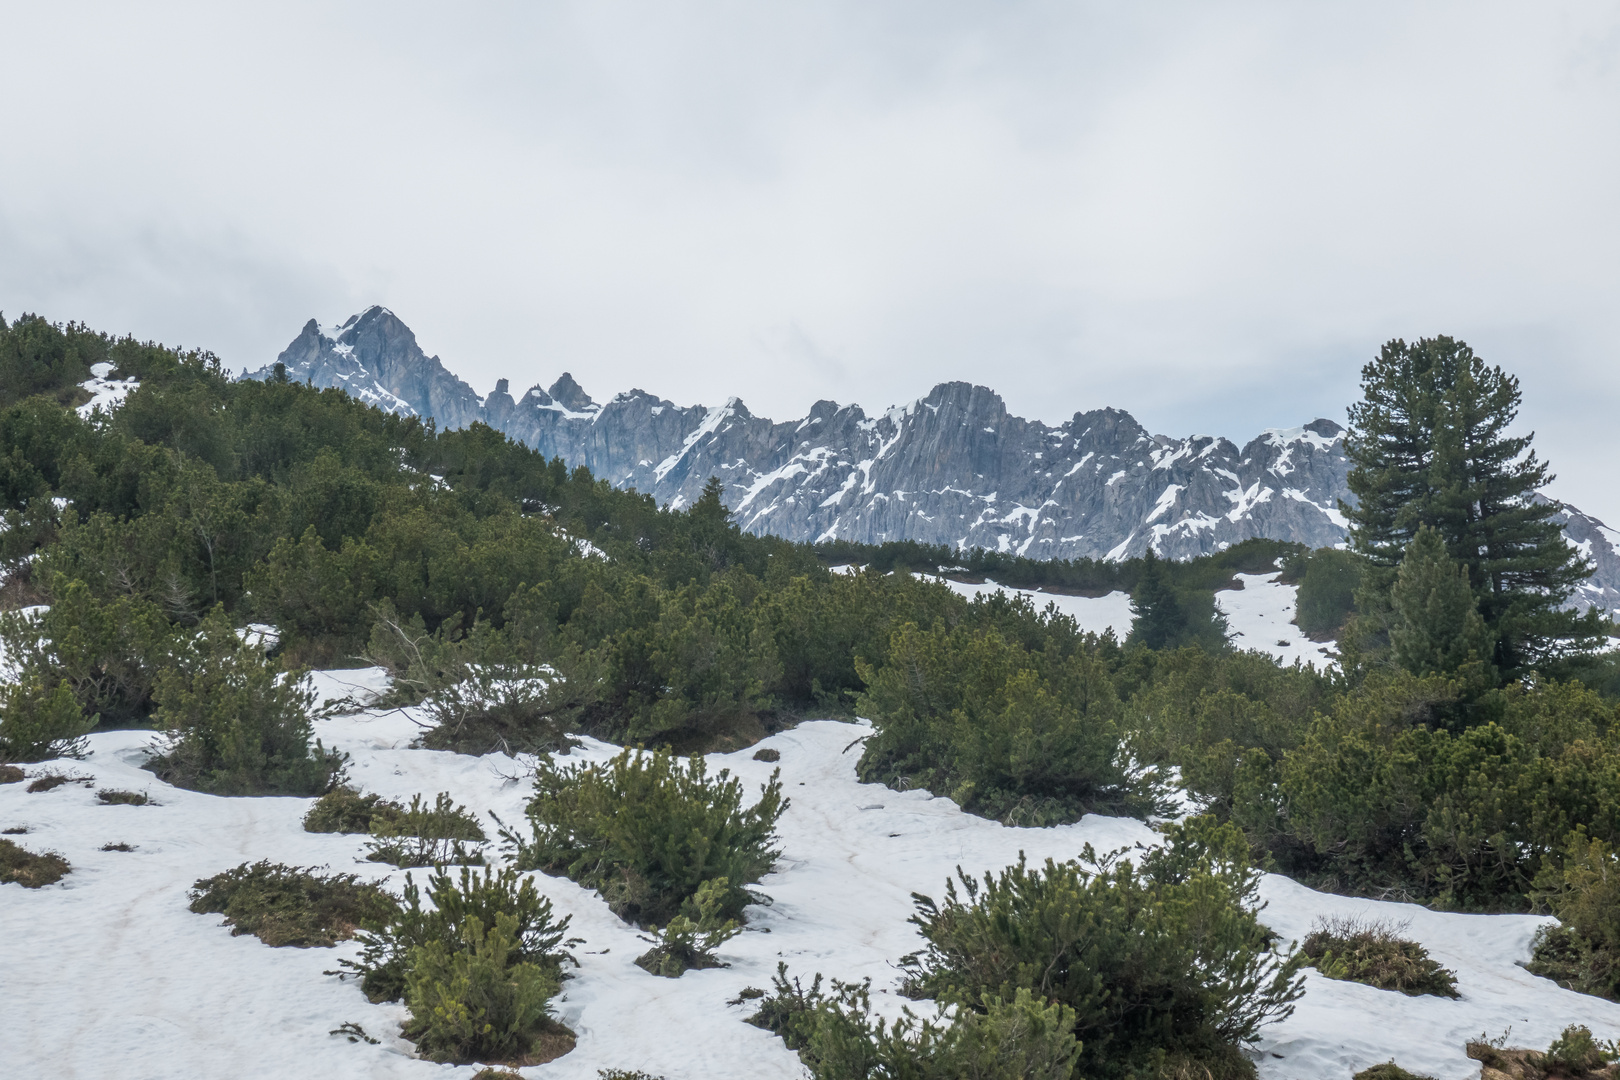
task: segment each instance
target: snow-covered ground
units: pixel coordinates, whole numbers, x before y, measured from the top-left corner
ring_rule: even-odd
[[[152,733],[116,731],[93,734],[89,758],[53,766],[94,780],[28,795],[25,784],[0,785],[0,828],[28,826],[23,845],[60,851],[75,867],[61,883],[37,891],[0,885],[0,1076],[156,1078],[239,1077],[470,1077],[474,1070],[418,1062],[397,1035],[404,1008],[370,1005],[354,984],[323,974],[356,949],[272,949],[187,910],[186,890],[196,879],[259,858],[330,867],[400,884],[404,873],[361,860],[364,837],[304,833],[305,799],[214,797],[170,788],[137,767]],[[521,1070],[528,1077],[593,1080],[601,1068],[643,1069],[676,1080],[785,1080],[803,1075],[796,1058],[768,1034],[741,1021],[752,1007],[726,1005],[745,986],[767,987],[779,959],[798,974],[872,979],[880,1008],[897,1010],[895,959],[920,945],[908,918],[913,890],[936,895],[957,865],[977,874],[1028,858],[1072,858],[1086,841],[1102,849],[1154,841],[1150,829],[1134,820],[1090,816],[1074,826],[1010,829],[961,813],[946,799],[858,783],[853,773],[862,726],[819,720],[771,737],[791,804],[781,823],[783,857],[761,886],[775,902],[749,911],[749,929],[721,951],[731,966],[662,980],[632,965],[647,945],[594,895],[562,879],[536,876],[537,885],[573,923],[581,965],[558,1004],[559,1017],[580,1035],[576,1050],[551,1064]],[[1525,916],[1466,916],[1325,895],[1275,875],[1264,879],[1265,921],[1289,940],[1301,939],[1319,914],[1364,913],[1411,923],[1409,933],[1457,973],[1461,999],[1414,998],[1308,975],[1308,991],[1292,1019],[1266,1030],[1258,1064],[1264,1080],[1332,1079],[1392,1057],[1408,1067],[1447,1080],[1478,1075],[1461,1048],[1467,1038],[1512,1027],[1514,1043],[1544,1047],[1567,1023],[1587,1023],[1603,1038],[1620,1034],[1620,1006],[1564,991],[1520,968],[1538,919]],[[418,730],[407,713],[361,711],[317,722],[319,738],[351,754],[354,783],[394,799],[446,791],[473,810],[518,823],[528,789],[517,761],[408,748]],[[364,696],[380,682],[376,670],[318,674],[321,697]],[[710,757],[757,789],[773,768],[746,751]],[[100,805],[96,787],[147,790],[157,806]],[[361,1024],[381,1045],[353,1044],[327,1033],[348,1020]],[[602,761],[617,749],[589,739],[575,760]],[[136,846],[129,854],[98,849],[119,840]]]
[[[92,378],[79,386],[93,394],[90,401],[78,407],[76,411],[80,417],[87,419],[99,410],[110,414],[139,384],[137,380],[113,380],[108,378],[113,368],[110,363],[98,363],[91,366]]]
[[[1293,623],[1298,587],[1278,582],[1279,573],[1236,575],[1244,588],[1216,593],[1218,606],[1226,614],[1235,647],[1269,652],[1284,664],[1292,664],[1297,658],[1321,668],[1335,662],[1331,646],[1310,641]],[[1029,597],[1040,611],[1052,603],[1061,613],[1074,617],[1082,630],[1099,633],[1111,628],[1121,641],[1129,634],[1132,621],[1129,593],[1118,591],[1095,598],[1021,589],[1004,590]],[[969,584],[945,580],[952,590],[970,598],[1004,589],[995,583]]]

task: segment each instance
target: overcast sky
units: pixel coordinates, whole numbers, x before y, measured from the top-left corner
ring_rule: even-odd
[[[270,362],[309,317],[335,323],[373,302],[389,305],[446,364],[483,392],[505,375],[517,391],[569,369],[599,401],[634,385],[686,404],[740,396],[756,414],[787,419],[823,397],[880,410],[955,378],[995,387],[1015,412],[1053,421],[1105,404],[1128,409],[1154,431],[1247,436],[1325,415],[1342,421],[1362,365],[1385,339],[1451,333],[1523,379],[1526,422],[1561,478],[1553,493],[1620,524],[1620,3],[1530,3],[882,3],[298,4],[5,4],[0,86],[0,307],[215,351],[234,369]]]

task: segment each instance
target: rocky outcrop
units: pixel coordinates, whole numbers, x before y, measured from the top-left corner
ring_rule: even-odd
[[[444,429],[482,421],[543,452],[677,508],[694,501],[711,475],[723,481],[726,502],[746,530],[801,540],[846,539],[871,543],[902,539],[1013,552],[1037,558],[1124,558],[1149,550],[1174,559],[1206,554],[1257,535],[1329,547],[1346,537],[1338,500],[1348,497],[1342,427],[1330,419],[1263,432],[1242,446],[1205,434],[1178,439],[1150,433],[1127,412],[1110,408],[1082,411],[1056,427],[1011,415],[995,391],[964,382],[942,383],[918,401],[870,417],[857,406],[818,401],[803,419],[781,422],[755,416],[735,397],[720,407],[682,406],[635,389],[598,404],[569,373],[514,398],[504,378],[484,401],[417,346],[413,333],[388,310],[374,307],[327,332],[312,320],[279,358],[292,378],[338,387],[387,409],[433,417]],[[1565,514],[1567,534],[1600,569],[1576,599],[1620,610],[1620,535],[1571,507]]]

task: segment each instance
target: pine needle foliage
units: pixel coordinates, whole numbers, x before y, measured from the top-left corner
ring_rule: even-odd
[[[64,679],[51,688],[26,674],[21,681],[0,686],[0,761],[35,762],[64,757],[82,757],[86,750],[85,737],[97,722],[98,716],[85,716],[69,683]]]
[[[1537,877],[1532,897],[1538,907],[1556,916],[1560,925],[1540,930],[1534,942],[1528,971],[1552,979],[1568,989],[1620,1001],[1620,857],[1612,843],[1590,836],[1582,829],[1570,834],[1557,861],[1549,861]]]
[[[479,844],[487,838],[476,817],[452,800],[448,793],[440,792],[431,807],[425,806],[420,795],[413,796],[411,804],[397,812],[372,813],[369,825],[371,837],[366,858],[370,861],[388,863],[400,868],[413,868],[446,864],[481,865],[484,861],[481,847],[467,848],[468,843]]]
[[[1458,997],[1455,974],[1432,959],[1422,944],[1399,937],[1403,927],[1372,920],[1337,918],[1319,920],[1301,946],[1301,952],[1320,973],[1328,978],[1358,982],[1380,989],[1398,991],[1410,996],[1429,995],[1451,998]]]
[[[368,926],[358,934],[362,947],[358,961],[341,960],[339,965],[361,976],[361,989],[372,1002],[397,1000],[404,992],[415,949],[433,943],[466,943],[469,924],[475,919],[484,927],[494,927],[500,915],[514,919],[512,960],[553,970],[560,981],[563,963],[573,960],[567,950],[575,941],[566,937],[570,918],[555,919],[550,899],[540,895],[529,877],[509,868],[476,873],[464,866],[454,878],[440,866],[427,879],[429,906],[424,907],[421,889],[408,873],[401,899],[385,920]]]
[[[374,793],[365,794],[347,785],[339,785],[317,799],[303,819],[304,831],[318,833],[370,833],[374,821],[387,822],[395,820],[404,813],[404,806]]]
[[[219,913],[232,928],[232,935],[253,934],[269,946],[329,947],[355,936],[358,926],[387,917],[396,904],[390,894],[352,874],[320,874],[313,868],[303,868],[265,861],[243,865],[196,882],[190,893],[190,910],[195,913]]]
[[[488,929],[476,915],[462,921],[456,939],[431,941],[412,949],[411,965],[405,980],[404,1000],[411,1014],[401,1033],[415,1043],[424,1058],[441,1063],[492,1061],[525,1065],[550,1025],[550,1001],[561,989],[556,970],[522,960],[518,918],[501,912]]]
[[[1168,827],[1168,846],[1144,852],[1137,864],[1118,852],[1099,857],[1088,846],[1079,860],[1031,869],[1023,862],[979,881],[959,871],[957,881],[948,881],[943,904],[918,895],[914,921],[926,942],[926,949],[903,960],[909,993],[984,1009],[992,998],[1009,999],[1019,988],[1074,1011],[1073,1033],[1082,1045],[1079,1072],[1096,1077],[1154,1076],[1170,1057],[1185,1056],[1214,1071],[1237,1067],[1237,1048],[1254,1040],[1263,1025],[1290,1015],[1303,987],[1297,972],[1305,958],[1276,952],[1270,933],[1256,920],[1258,873],[1251,865],[1242,831],[1201,818]]]
[[[70,864],[58,854],[49,852],[41,854],[31,852],[10,840],[0,837],[0,884],[15,883],[25,888],[40,888],[54,883],[71,871]]]
[[[694,907],[699,888],[718,880],[725,883],[714,915],[722,919],[740,919],[744,908],[757,898],[747,887],[771,870],[778,855],[775,825],[786,808],[778,772],[774,770],[757,803],[745,808],[742,783],[723,770],[711,777],[701,755],[683,760],[666,751],[643,752],[627,749],[606,764],[564,768],[545,758],[536,766],[534,794],[526,808],[532,836],[503,833],[515,850],[515,866],[563,875],[602,894],[615,914],[641,927],[666,925],[680,913],[697,922],[703,915]]]
[[[162,779],[177,786],[223,795],[316,795],[328,790],[342,765],[342,756],[311,744],[313,691],[302,682],[300,672],[283,672],[257,648],[239,637],[221,607],[205,619],[182,661],[160,673],[155,699],[160,703],[153,719],[170,735],[169,744],[145,765]]]
[[[677,914],[653,941],[655,947],[635,959],[635,963],[652,974],[678,979],[687,970],[727,966],[716,957],[717,948],[741,932],[741,926],[733,919],[724,918],[722,913],[730,883],[722,877],[701,884],[691,903],[697,913],[696,919]]]

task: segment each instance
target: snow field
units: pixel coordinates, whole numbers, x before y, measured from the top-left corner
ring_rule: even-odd
[[[138,768],[151,732],[95,733],[88,759],[49,766],[93,778],[96,786],[150,791],[159,806],[101,806],[82,784],[27,795],[24,784],[0,785],[0,829],[27,824],[26,847],[61,851],[75,868],[60,884],[35,891],[0,885],[0,1013],[10,1020],[0,1046],[0,1076],[118,1077],[124,1080],[176,1077],[470,1077],[476,1069],[419,1062],[397,1034],[405,1009],[367,1004],[354,982],[321,974],[358,949],[272,949],[187,910],[186,890],[198,878],[258,859],[324,866],[401,887],[404,872],[362,861],[364,837],[305,833],[300,824],[311,799],[221,798],[169,788]],[[1155,841],[1151,829],[1136,820],[1089,816],[1078,824],[1041,829],[1010,829],[960,812],[949,800],[858,783],[853,774],[864,726],[818,720],[772,737],[790,806],[782,819],[779,868],[759,884],[774,903],[749,909],[749,929],[721,950],[731,967],[660,979],[632,965],[648,945],[593,894],[563,879],[536,875],[536,885],[572,923],[580,965],[555,1007],[580,1037],[574,1053],[522,1072],[529,1077],[594,1080],[600,1068],[644,1069],[672,1080],[751,1080],[802,1076],[797,1058],[766,1032],[741,1022],[754,1005],[726,1005],[745,986],[767,988],[779,959],[796,975],[873,979],[875,1006],[898,1012],[896,959],[921,943],[907,920],[913,891],[938,896],[957,865],[976,875],[1028,859],[1072,858],[1087,841],[1102,850]],[[1288,940],[1302,939],[1318,914],[1365,914],[1411,923],[1409,933],[1458,974],[1461,999],[1413,998],[1307,974],[1308,991],[1291,1020],[1265,1030],[1259,1065],[1264,1080],[1335,1078],[1390,1058],[1445,1080],[1478,1075],[1461,1048],[1467,1038],[1512,1027],[1514,1042],[1542,1048],[1569,1022],[1588,1023],[1601,1038],[1620,1034],[1620,1006],[1564,991],[1520,969],[1539,919],[1525,916],[1468,916],[1320,894],[1278,876],[1266,877],[1262,919]],[[419,730],[408,711],[360,711],[316,722],[318,738],[350,754],[352,783],[396,800],[445,790],[485,819],[519,826],[529,789],[521,761],[408,748]],[[316,673],[316,689],[328,700],[378,687],[380,671]],[[729,768],[754,793],[775,767],[752,759],[753,749],[710,757],[711,768]],[[361,1024],[380,1045],[353,1044],[327,1033],[347,1020]],[[618,748],[589,739],[571,761],[606,761]],[[100,852],[109,840],[136,844],[132,853]]]

